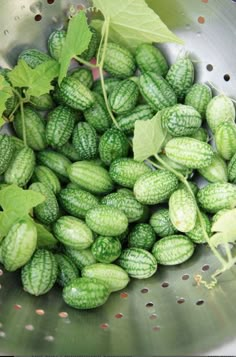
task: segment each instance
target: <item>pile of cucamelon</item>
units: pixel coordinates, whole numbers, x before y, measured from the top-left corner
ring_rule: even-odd
[[[90,25],[91,36],[88,49],[78,56],[80,64],[68,72],[59,84],[55,78],[51,92],[37,96],[29,95],[24,88],[18,89],[17,81],[11,74],[15,70],[1,69],[1,76],[12,88],[12,95],[7,98],[4,118],[12,121],[16,136],[0,135],[0,173],[2,177],[0,200],[2,210],[0,217],[0,261],[9,272],[21,269],[21,277],[24,290],[33,295],[44,295],[57,283],[63,287],[63,300],[71,306],[80,309],[90,309],[104,304],[112,292],[124,289],[132,278],[145,279],[155,274],[158,265],[176,265],[184,262],[191,257],[197,244],[208,243],[222,264],[222,271],[234,263],[228,244],[225,249],[228,260],[215,247],[222,242],[218,236],[218,244],[211,244],[212,224],[228,213],[233,214],[236,203],[236,139],[235,110],[231,99],[224,95],[212,96],[212,91],[206,84],[194,83],[194,68],[189,56],[178,57],[174,64],[169,65],[163,53],[154,45],[147,43],[140,44],[133,55],[126,47],[110,41],[100,42],[99,33]],[[26,49],[19,56],[17,66],[21,66],[34,73],[45,65],[60,62],[67,35],[66,30],[55,30],[48,39],[48,55],[35,49]],[[195,173],[208,181],[207,185],[200,189],[195,182]],[[101,78],[94,82],[92,70],[98,66]],[[215,150],[209,143],[208,128],[212,132],[216,145]],[[98,65],[89,63],[96,56]],[[107,72],[103,78],[103,69]],[[58,75],[53,74],[51,80]]]

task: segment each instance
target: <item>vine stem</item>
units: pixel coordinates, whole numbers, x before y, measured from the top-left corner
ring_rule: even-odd
[[[227,263],[225,260],[218,251],[211,243],[210,239],[206,231],[205,227],[205,223],[199,208],[197,204],[195,196],[188,182],[184,176],[183,175],[172,168],[163,160],[157,155],[154,155],[157,161],[161,163],[166,169],[170,171],[177,176],[180,181],[185,185],[188,191],[192,196],[194,200],[196,207],[197,211],[197,215],[199,219],[203,234],[206,241],[214,254],[222,264],[223,268],[225,267]]]
[[[22,123],[22,127],[23,137],[24,145],[27,146],[26,131],[25,123],[25,119],[24,110],[23,102],[21,99],[20,104],[21,117]]]
[[[79,62],[93,69],[98,68],[99,68],[99,65],[97,64],[95,65],[85,60],[78,56],[74,56],[74,60],[75,59]]]

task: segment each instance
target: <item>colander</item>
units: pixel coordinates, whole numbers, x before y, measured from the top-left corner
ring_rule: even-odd
[[[133,280],[125,290],[112,294],[105,306],[89,311],[78,311],[69,307],[63,302],[60,289],[55,286],[51,292],[44,296],[33,297],[23,291],[20,282],[20,278],[17,273],[8,273],[0,266],[0,355],[6,355],[107,355],[125,356],[132,355],[149,356],[184,355],[232,356],[236,350],[236,270],[232,269],[219,277],[219,284],[211,291],[202,286],[197,286],[193,276],[200,273],[206,281],[218,266],[207,245],[198,248],[192,259],[185,263],[175,267],[159,267],[156,275],[147,280]],[[236,0],[149,0],[149,5],[156,10],[164,22],[178,35],[185,40],[184,50],[188,51],[195,64],[198,81],[211,83],[220,91],[234,98],[236,89],[236,48],[235,44],[236,28]],[[58,0],[43,0],[35,2],[31,0],[2,0],[0,4],[0,66],[13,66],[21,49],[34,47],[42,50],[46,50],[46,42],[51,31],[62,28],[71,5],[87,5],[86,1]],[[183,47],[173,44],[161,46],[169,61],[173,62]]]

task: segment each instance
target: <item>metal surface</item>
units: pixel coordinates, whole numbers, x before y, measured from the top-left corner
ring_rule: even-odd
[[[206,280],[215,269],[216,261],[207,247],[203,246],[199,248],[191,260],[177,267],[160,267],[156,275],[145,281],[133,280],[125,291],[114,293],[103,307],[92,311],[77,311],[66,306],[62,301],[60,288],[56,287],[47,295],[36,298],[23,292],[18,275],[0,271],[0,355],[10,354],[33,355],[39,354],[78,355],[232,355],[236,352],[236,305],[236,270],[234,269],[220,277],[220,284],[213,290],[209,291],[203,287],[197,287],[193,278],[195,274],[201,273]],[[230,0],[157,0],[147,2],[155,7],[164,21],[185,40],[185,49],[191,53],[191,57],[197,60],[196,67],[197,76],[200,81],[210,81],[224,92],[235,98],[236,78],[236,47],[234,46],[236,30],[235,20],[236,16],[236,3]],[[6,1],[1,0],[0,39],[1,43],[0,64],[4,66],[13,64],[20,50],[27,47],[45,48],[47,37],[51,30],[62,26],[65,14],[71,4],[78,1],[69,1],[55,0],[53,4],[48,4],[46,0],[34,3],[30,0]],[[174,60],[182,47],[173,44],[162,46],[170,61]],[[39,13],[42,17],[41,21],[36,22],[34,18]],[[229,82],[223,78],[226,74],[230,76]]]

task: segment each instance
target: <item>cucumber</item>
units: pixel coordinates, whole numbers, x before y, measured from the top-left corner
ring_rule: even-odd
[[[233,103],[230,98],[222,94],[221,95],[215,96],[209,103],[207,107],[206,116],[207,121],[208,125],[214,134],[219,124],[227,122],[233,123],[235,120],[235,108]]]
[[[156,111],[159,111],[167,107],[173,106],[173,105],[177,104],[177,100],[176,96],[174,92],[166,80],[162,77],[157,75],[158,74],[151,72],[141,74],[139,82],[139,88],[142,95],[151,108]]]
[[[139,45],[136,50],[135,57],[138,66],[142,73],[143,72],[153,72],[164,77],[165,77],[168,71],[169,67],[165,57],[162,53],[157,47],[150,44],[144,44],[146,43]]]
[[[59,147],[67,143],[71,136],[75,124],[76,116],[76,112],[70,108],[66,106],[61,105],[56,108],[48,115],[48,119],[46,129],[46,136],[47,142],[50,146],[55,147]]]
[[[73,248],[66,246],[65,245],[64,250],[65,255],[69,257],[75,264],[79,270],[81,270],[85,267],[96,263],[96,261],[92,253],[90,248],[82,250],[76,250]]]
[[[198,186],[195,182],[189,181],[187,181],[195,197],[199,191],[199,187]],[[177,188],[182,189],[184,189],[188,191],[189,192],[186,186],[183,182],[180,182],[179,187]]]
[[[36,49],[26,49],[22,51],[18,57],[18,61],[20,60],[24,60],[27,64],[27,65],[33,69],[37,67],[39,65],[47,61],[52,60],[52,58],[47,54]]]
[[[93,278],[99,279],[108,285],[110,291],[113,292],[118,291],[125,288],[128,284],[130,280],[128,274],[120,267],[116,265],[112,264],[106,264],[98,263],[84,268],[82,272],[82,277]]]
[[[107,170],[102,167],[98,166],[97,164],[91,163],[88,161],[82,161],[72,164],[68,169],[68,174],[70,179],[72,183],[78,184],[81,188],[95,194],[101,195],[106,194],[112,191],[114,187],[113,183],[111,179]]]
[[[55,254],[55,257],[57,262],[58,268],[57,283],[61,286],[63,287],[67,285],[77,278],[79,276],[79,272],[76,266],[72,260],[65,255],[60,253],[61,254]]]
[[[212,163],[208,166],[204,168],[198,170],[201,175],[207,180],[210,182],[214,183],[218,182],[220,183],[224,183],[228,182],[228,179],[227,166],[224,160],[216,153],[214,153],[214,155]]]
[[[201,128],[198,129],[195,133],[191,135],[191,137],[197,140],[203,141],[204,142],[208,142],[209,140],[209,136],[207,130],[201,127]]]
[[[171,221],[174,226],[178,231],[182,232],[186,232],[191,231],[194,227],[196,223],[197,215],[197,207],[194,199],[192,195],[185,189],[178,189],[172,194],[169,200],[169,213]]]
[[[0,175],[2,175],[7,169],[10,163],[13,156],[14,150],[14,144],[12,140],[11,141],[11,137],[5,134],[0,134]]]
[[[214,155],[212,148],[208,143],[202,142],[198,140],[187,137],[182,137],[180,138],[173,138],[166,144],[165,148],[165,152],[168,157],[172,160],[176,162],[189,168],[196,169],[200,169],[208,166],[212,163]]]
[[[142,175],[136,182],[134,186],[134,194],[137,200],[141,203],[150,205],[157,204],[169,199],[171,195],[178,187],[178,180],[176,176],[172,173],[166,170],[161,170],[159,171],[155,171]]]
[[[66,35],[66,31],[62,30],[54,30],[50,35],[48,39],[48,50],[52,58],[53,58],[58,61],[59,61],[62,51],[62,49],[65,43]]]
[[[2,259],[5,269],[9,271],[14,271],[26,264],[30,259],[34,252],[36,248],[37,242],[37,231],[35,226],[33,222],[29,219],[21,219],[11,227],[1,246],[2,252]]]
[[[82,160],[91,160],[96,158],[97,157],[98,149],[98,140],[96,132],[94,128],[89,124],[85,122],[81,122],[83,123],[78,123],[74,129],[72,139],[72,144],[79,155],[80,159],[79,161]]]
[[[60,86],[58,95],[61,102],[66,105],[76,110],[85,110],[93,105],[95,101],[95,99],[91,91],[82,83],[77,79],[70,76],[64,78]]]
[[[137,84],[131,79],[126,79],[118,83],[114,88],[109,97],[109,100],[110,106],[113,112],[117,114],[123,114],[128,113],[135,108],[136,105],[138,100],[139,94],[139,89]]]
[[[68,159],[63,155],[53,151],[45,150],[44,151],[40,151],[37,155],[37,159],[40,164],[45,166],[51,169],[59,178],[61,180],[65,181],[68,177],[67,168],[71,165],[71,161]]]
[[[85,85],[87,88],[91,89],[93,85],[93,76],[91,70],[90,70],[86,68],[76,68],[71,74],[70,72],[70,77],[75,78]]]
[[[29,181],[33,173],[35,165],[35,157],[34,153],[32,149],[28,147],[25,147],[16,153],[13,158],[9,165],[7,170],[5,171],[4,178],[5,183],[10,184],[15,184],[21,187],[25,186]]]
[[[170,218],[169,211],[167,208],[158,208],[152,215],[149,222],[151,226],[159,237],[164,237],[168,236],[173,235],[177,232],[177,230],[172,223]]]
[[[93,233],[85,223],[81,220],[77,218],[70,216],[62,216],[54,223],[53,230],[55,237],[63,244],[72,248],[80,250],[85,249],[91,246],[93,242]]]
[[[206,113],[207,107],[212,98],[212,92],[210,87],[205,84],[195,83],[189,90],[185,98],[185,104],[191,106],[197,110],[200,114],[203,120],[206,116]]]
[[[67,158],[73,162],[79,161],[80,157],[80,155],[79,155],[74,147],[71,142],[68,141],[67,143],[61,146],[56,148],[57,152],[63,155]]]
[[[163,238],[156,242],[153,247],[152,252],[158,263],[162,265],[175,265],[180,264],[186,261],[193,255],[194,251],[194,245],[192,241],[187,237],[183,235],[172,235]]]
[[[10,136],[10,138],[12,142],[14,149],[14,154],[19,151],[25,147],[23,140],[20,139],[15,136]]]
[[[144,209],[143,208],[142,204],[137,201],[134,196],[129,195],[117,192],[116,193],[112,193],[106,196],[101,200],[101,204],[119,209],[124,212],[129,222],[133,222],[137,221],[142,217]]]
[[[120,129],[121,130],[126,134],[132,134],[134,129],[135,123],[138,120],[147,120],[152,119],[153,115],[154,117],[155,112],[150,106],[145,104],[140,104],[142,105],[137,105],[132,111],[126,114],[120,115],[117,116],[116,119]]]
[[[70,188],[66,188],[62,190],[61,190],[58,197],[59,201],[60,204],[63,209],[71,215],[76,217],[79,218],[85,218],[86,214],[87,213],[89,209],[93,208],[99,204],[99,201],[97,197],[86,191],[79,189]]]
[[[104,70],[113,76],[123,79],[124,78],[132,76],[134,74],[136,67],[134,58],[130,51],[123,47],[115,43],[109,42],[108,43],[106,47],[106,50],[104,62]],[[102,53],[104,49],[103,47],[101,53]],[[100,61],[100,58],[97,60]]]
[[[81,58],[87,61],[89,61],[94,57],[95,57],[97,51],[99,46],[100,40],[100,36],[96,29],[91,26],[89,26],[90,31],[92,34],[91,40],[90,40],[88,48],[80,55]]]
[[[198,202],[201,208],[205,211],[211,213],[216,213],[220,210],[225,209],[233,209],[236,205],[236,185],[229,183],[213,183],[204,187],[198,192],[197,196]]]
[[[134,160],[130,158],[120,158],[112,162],[109,172],[111,177],[113,181],[122,186],[129,188],[133,188],[135,183],[143,174],[152,172],[150,167],[149,167],[144,163],[139,162]]]
[[[235,153],[228,164],[228,175],[229,181],[235,184],[236,182],[236,155]]]
[[[68,285],[63,289],[63,298],[66,304],[74,308],[79,309],[90,309],[95,308],[104,304],[107,300],[110,294],[109,286],[104,282],[98,279],[92,278],[88,278],[84,277],[82,278],[78,278],[74,280]]]
[[[146,250],[150,250],[154,244],[156,240],[156,236],[154,230],[150,224],[140,223],[134,226],[129,234],[128,239],[128,247],[141,248]]]
[[[154,275],[157,269],[157,262],[154,256],[149,252],[143,249],[139,248],[129,248],[124,250],[123,250],[117,262],[118,266],[119,265],[127,272],[130,277],[138,279],[145,279],[150,277]]]
[[[34,109],[41,111],[44,111],[51,110],[54,108],[55,104],[50,94],[47,93],[38,97],[32,96],[30,98],[30,104],[33,108]]]
[[[219,124],[215,132],[215,141],[217,150],[221,157],[226,160],[231,160],[236,151],[236,127],[235,123],[231,122],[226,122]]]
[[[94,257],[98,262],[108,264],[108,263],[112,263],[114,261],[120,256],[121,252],[121,244],[118,238],[114,237],[99,236],[92,245],[91,250]]]
[[[175,137],[190,136],[194,134],[201,126],[202,121],[200,115],[193,107],[181,104],[177,104],[170,108],[165,111],[162,116],[162,123],[163,127],[167,129],[168,133]]]
[[[114,128],[110,128],[112,129],[109,129],[104,133],[100,139],[99,143],[99,147],[98,149],[100,157],[103,163],[108,166],[115,160],[128,155],[129,147],[129,143],[124,133],[118,129]]]
[[[113,77],[108,77],[104,79],[104,81],[105,89],[108,95],[111,93],[118,83],[120,83],[121,80],[119,78]],[[93,85],[93,91],[101,95],[103,95],[103,91],[100,78],[99,79],[95,81]]]
[[[45,149],[47,145],[46,138],[45,125],[43,120],[39,114],[29,107],[24,107],[24,119],[25,125],[26,139],[27,145],[31,147],[32,149],[37,151]],[[20,139],[23,139],[23,131],[22,116],[20,111],[18,111],[15,116],[15,121],[14,119],[13,125],[17,135]]]
[[[56,259],[52,253],[44,249],[37,249],[30,261],[22,268],[21,274],[21,278],[24,290],[29,293],[36,296],[42,295],[47,293],[52,288],[56,281],[57,277],[57,273],[58,271]]]
[[[53,171],[50,169],[48,167],[39,165],[35,167],[33,175],[31,179],[32,182],[40,182],[51,189],[54,193],[54,194],[58,194],[59,193],[61,189],[61,185],[59,180]]]
[[[159,154],[159,156],[162,160],[163,161],[167,164],[173,169],[181,173],[186,176],[187,175],[191,174],[192,170],[183,165],[176,162],[170,159],[167,155],[163,154]],[[159,163],[158,164],[163,168],[165,168],[163,164]]]
[[[128,220],[125,214],[120,210],[116,208],[107,206],[98,206],[88,211],[86,215],[86,222],[90,229],[91,229],[96,233],[100,235],[109,236],[117,236],[125,232],[128,226]]]
[[[56,197],[51,189],[47,186],[42,183],[38,182],[37,182],[30,185],[29,189],[40,193],[44,196],[45,196],[45,201],[40,204],[34,208],[34,213],[36,218],[42,223],[47,225],[52,223],[56,221],[58,219],[59,215],[59,208]]]
[[[166,79],[169,84],[173,89],[178,99],[181,103],[184,99],[189,90],[193,84],[194,78],[194,69],[193,64],[190,59],[186,56],[185,57],[177,59],[177,60],[170,68],[166,76]]]
[[[187,232],[186,234],[194,243],[199,244],[206,243],[206,241],[205,237],[203,233],[202,226],[201,226],[199,218],[197,217],[196,223],[194,227],[191,231]],[[201,214],[203,218],[203,224],[208,235],[209,236],[211,236],[211,224],[210,220],[207,215],[203,212],[201,212]]]
[[[93,92],[93,95],[95,99],[95,101],[92,106],[84,111],[84,115],[85,119],[98,133],[102,133],[104,132],[111,127],[112,121],[112,120],[107,110],[104,99],[103,98],[100,94]]]

